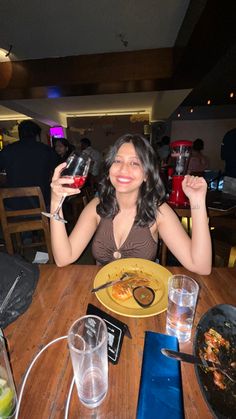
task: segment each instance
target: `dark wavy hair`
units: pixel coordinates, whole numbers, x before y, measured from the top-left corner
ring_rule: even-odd
[[[155,222],[157,214],[158,208],[165,200],[165,190],[159,174],[159,170],[157,158],[154,150],[147,140],[139,134],[126,134],[118,139],[109,151],[104,161],[101,180],[99,183],[98,192],[100,201],[97,207],[97,212],[100,217],[114,218],[119,211],[119,206],[116,197],[115,189],[111,183],[109,177],[109,170],[113,163],[119,149],[124,143],[132,143],[144,169],[146,180],[140,187],[137,203],[137,214],[135,220],[135,224],[141,226],[149,226]]]

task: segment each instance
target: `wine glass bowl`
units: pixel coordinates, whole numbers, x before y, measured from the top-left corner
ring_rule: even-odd
[[[67,158],[67,165],[62,171],[60,175],[60,177],[65,179],[65,184],[63,184],[63,186],[71,188],[81,188],[84,184],[86,180],[90,163],[91,159],[86,155],[78,155],[74,153]],[[68,179],[73,179],[75,183],[66,183],[67,178]]]
[[[62,178],[66,182],[61,185],[66,188],[79,189],[85,184],[87,177],[91,160],[89,156],[85,154],[80,154],[73,152],[66,161],[66,167],[61,171],[60,176],[61,180]],[[67,224],[67,221],[61,217],[59,213],[63,203],[67,195],[66,192],[62,197],[55,212],[53,213],[42,212],[42,214],[48,217]],[[68,179],[73,179],[73,183],[67,183]]]

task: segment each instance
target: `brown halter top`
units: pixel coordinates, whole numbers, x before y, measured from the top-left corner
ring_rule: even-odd
[[[149,260],[155,260],[157,252],[157,243],[153,238],[151,233],[149,227],[142,227],[133,225],[125,241],[118,250],[116,246],[113,231],[113,220],[109,218],[101,218],[98,228],[93,239],[92,248],[92,253],[97,263],[104,265],[120,258],[141,258]]]

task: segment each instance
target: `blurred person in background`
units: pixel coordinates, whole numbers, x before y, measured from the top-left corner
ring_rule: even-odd
[[[170,143],[170,137],[168,136],[163,136],[161,140],[158,144],[157,152],[157,156],[159,160],[160,168],[160,175],[165,187],[166,191],[169,191],[168,174],[168,169],[170,161],[171,152]]]
[[[236,128],[234,128],[226,133],[224,137],[221,146],[221,159],[225,161],[225,167],[223,175],[231,177],[236,178]]]
[[[58,157],[57,164],[63,163],[69,156],[75,148],[67,139],[63,138],[54,138],[53,141],[53,147]]]
[[[209,168],[209,161],[207,157],[201,152],[204,148],[204,142],[202,139],[198,138],[193,143],[191,154],[188,167],[188,173],[191,174],[199,174],[201,175],[203,171]]]
[[[100,168],[102,160],[102,156],[100,152],[92,147],[91,145],[91,141],[87,138],[82,138],[80,141],[81,149],[83,153],[88,155],[91,159],[92,161],[90,167],[89,179],[88,179],[92,189],[93,189],[94,193],[97,189],[98,182],[99,178]]]
[[[164,136],[161,141],[160,144],[159,148],[157,149],[157,153],[158,153],[161,164],[162,165],[167,163],[170,155],[171,150],[170,147],[170,137],[168,136]]]

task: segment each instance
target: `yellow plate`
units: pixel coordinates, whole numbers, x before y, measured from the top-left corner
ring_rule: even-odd
[[[120,278],[124,272],[133,273],[143,273],[150,281],[150,286],[155,292],[155,298],[151,306],[144,308],[140,307],[133,297],[130,298],[124,301],[114,299],[112,295],[112,286],[95,293],[99,301],[107,308],[115,313],[129,317],[149,317],[161,313],[167,309],[168,284],[168,279],[172,274],[165,268],[151,261],[139,258],[128,258],[126,259],[121,259],[110,263],[104,266],[97,274],[94,281],[94,288],[112,280]]]

